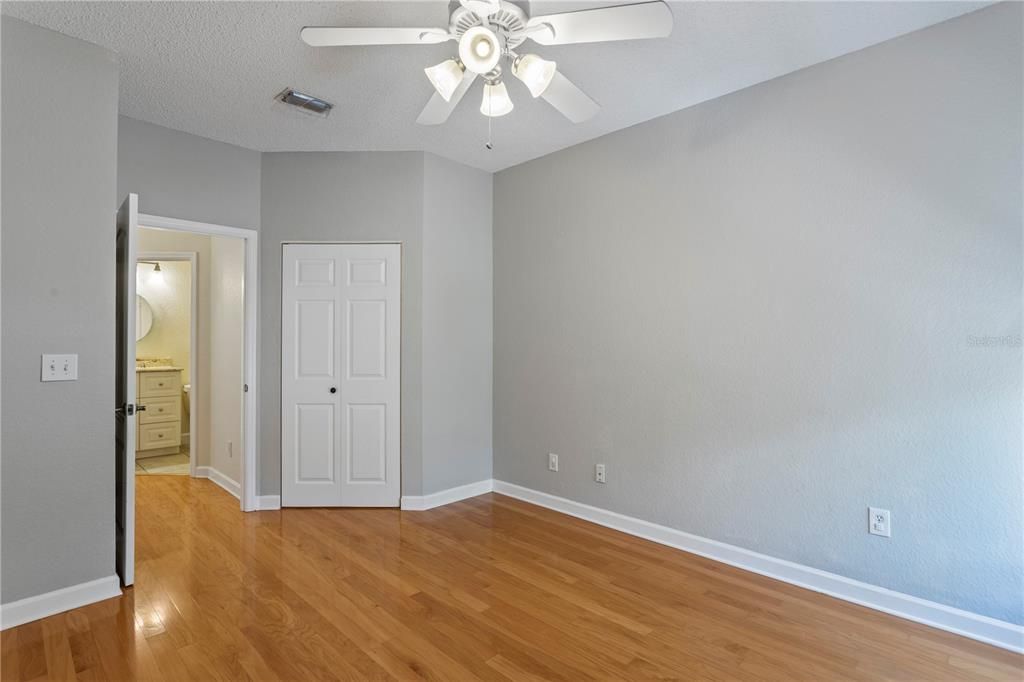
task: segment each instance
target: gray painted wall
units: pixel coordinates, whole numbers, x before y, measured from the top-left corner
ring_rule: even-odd
[[[261,233],[261,390],[258,488],[263,495],[280,492],[280,260],[283,241],[335,241],[398,240],[404,242],[403,350],[403,493],[417,495],[491,477],[491,175],[422,153],[258,153],[123,117],[119,120],[118,193],[138,192],[142,212],[258,229]],[[425,234],[430,237],[430,279],[423,280]],[[430,358],[432,373],[428,385],[420,381],[425,352]],[[446,207],[453,187],[468,193],[456,207]],[[431,410],[431,423],[424,422],[420,410]],[[429,313],[422,307],[423,296],[431,296]],[[429,463],[420,452],[429,443]]]
[[[1014,623],[1024,623],[1022,604],[1022,293],[1022,5],[999,5],[593,141],[496,174],[494,196],[495,310],[495,477]],[[868,504],[892,510],[892,539],[867,534]],[[970,337],[1015,335],[1016,345],[973,346]],[[608,463],[608,484],[593,483],[593,464]],[[561,472],[546,472],[547,452],[561,454]]]
[[[281,273],[282,243],[288,241],[399,241],[403,242],[402,355],[402,494],[419,495],[422,485],[421,428],[422,218],[424,164],[422,153],[392,153],[332,152],[324,153],[267,153],[263,154],[260,282],[261,292],[261,445],[260,494],[279,494],[280,488],[281,449],[280,444],[280,404]]]
[[[492,334],[493,328],[492,265],[492,175],[427,153],[424,160],[423,198],[422,359],[422,427],[423,495],[492,477]]]
[[[2,603],[114,575],[114,231],[118,78],[115,56],[102,48],[6,17],[2,18],[2,216],[2,431]],[[40,355],[45,352],[79,354],[78,382],[40,383]]]
[[[260,188],[261,154],[257,152],[122,116],[118,118],[117,191],[119,198],[133,192],[139,195],[140,213],[253,229],[260,228]]]

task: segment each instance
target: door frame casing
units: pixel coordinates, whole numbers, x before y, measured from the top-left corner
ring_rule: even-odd
[[[405,242],[401,240],[293,240],[280,241],[279,262],[282,267],[278,293],[282,306],[284,299],[284,268],[284,247],[291,245],[397,245],[399,249],[399,256],[401,274],[399,292],[399,358],[402,354],[404,349],[405,288],[406,284],[405,270],[406,264]],[[404,455],[405,451],[404,430],[400,419],[399,430],[399,503],[393,508],[400,509],[403,492],[403,477],[405,468]],[[399,362],[399,408],[403,421],[405,416],[403,387],[405,367],[405,362]],[[280,468],[279,476],[283,486],[284,477],[283,464],[284,441],[281,433],[279,444],[281,455],[278,464]],[[282,322],[278,342],[283,349],[284,326]],[[284,404],[282,399],[279,417],[283,417]],[[277,369],[280,376],[284,366],[282,361]],[[279,499],[283,497],[283,489],[279,494]],[[284,508],[283,499],[280,508]]]
[[[189,422],[190,426],[189,439],[189,476],[195,478],[197,475],[197,445],[193,435],[197,435],[197,425],[201,423],[201,411],[195,409],[196,405],[204,406],[195,389],[199,377],[197,372],[198,364],[198,256],[197,252],[181,251],[148,251],[136,253],[136,269],[140,261],[166,261],[190,263],[190,280],[191,284],[190,299],[190,359],[189,366],[191,390],[189,396]],[[140,229],[149,227],[139,224]],[[198,383],[202,387],[201,379]],[[136,345],[136,356],[138,351]]]
[[[139,213],[138,223],[140,227],[161,229],[243,239],[245,250],[244,301],[244,340],[243,381],[248,390],[243,392],[243,456],[241,462],[240,508],[245,512],[258,510],[257,474],[259,449],[257,428],[259,400],[258,362],[259,348],[259,274],[258,269],[259,253],[258,230],[216,224]]]

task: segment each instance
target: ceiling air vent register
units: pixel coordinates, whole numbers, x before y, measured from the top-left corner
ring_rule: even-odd
[[[329,115],[334,105],[322,99],[306,94],[302,93],[291,88],[286,88],[275,97],[275,100],[292,106],[304,113],[324,118]]]

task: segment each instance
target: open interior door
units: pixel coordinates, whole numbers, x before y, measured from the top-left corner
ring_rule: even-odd
[[[134,579],[135,513],[136,385],[135,373],[136,339],[136,243],[138,216],[138,196],[130,193],[118,210],[116,222],[116,376],[115,399],[116,514],[116,569],[124,586],[133,585]]]

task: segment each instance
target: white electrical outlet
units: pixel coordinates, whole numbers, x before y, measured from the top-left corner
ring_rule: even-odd
[[[604,464],[595,464],[595,481],[599,483],[606,483],[606,468]]]
[[[60,381],[76,381],[78,378],[77,366],[78,362],[78,354],[43,354],[41,365],[41,381],[45,382]]]
[[[885,537],[891,537],[890,511],[885,509],[869,507],[869,533]]]
[[[559,471],[558,455],[553,453],[549,453],[548,458],[548,468],[550,471],[557,472]]]

